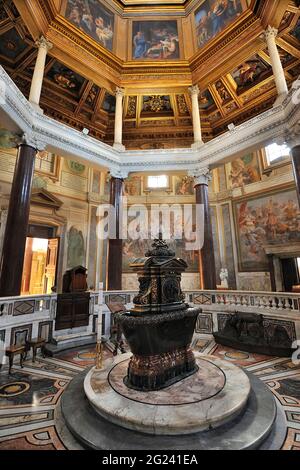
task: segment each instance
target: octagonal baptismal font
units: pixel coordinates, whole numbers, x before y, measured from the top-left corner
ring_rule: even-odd
[[[69,431],[86,447],[96,449],[242,449],[259,448],[262,444],[266,448],[277,448],[280,444],[277,439],[273,443],[272,430],[280,417],[272,394],[258,379],[229,362],[213,356],[206,356],[192,351],[191,344],[197,319],[202,308],[191,307],[185,302],[181,287],[181,275],[187,267],[186,262],[176,256],[160,236],[143,258],[136,259],[131,266],[138,276],[140,288],[134,299],[132,309],[115,315],[132,353],[119,355],[112,361],[107,361],[102,369],[93,368],[74,379],[62,396],[61,410]]]
[[[116,319],[120,323],[125,337],[133,354],[130,360],[125,382],[128,387],[143,391],[158,390],[169,386],[196,372],[198,368],[192,350],[189,348],[195,328],[196,321],[201,309],[189,307],[184,301],[184,295],[181,290],[181,273],[186,269],[187,265],[182,259],[175,258],[175,254],[161,238],[154,241],[152,250],[146,253],[145,258],[136,259],[130,266],[137,272],[140,286],[139,293],[133,298],[134,308],[124,313],[116,314]]]

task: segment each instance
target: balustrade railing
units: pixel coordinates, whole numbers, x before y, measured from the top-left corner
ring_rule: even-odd
[[[0,325],[1,323],[1,319],[7,319],[8,316],[15,317],[26,315],[36,314],[49,313],[50,317],[54,319],[56,311],[57,294],[47,294],[43,295],[31,295],[27,296],[5,297],[0,297]]]
[[[257,292],[219,290],[215,291],[209,291],[200,290],[198,291],[185,291],[186,301],[197,304],[214,307],[215,306],[226,307],[226,310],[246,310],[261,309],[265,311],[281,311],[281,310],[298,313],[300,312],[300,294],[294,293],[272,292],[265,292],[255,291]]]

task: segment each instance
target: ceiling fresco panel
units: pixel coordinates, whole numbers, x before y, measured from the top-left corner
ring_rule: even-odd
[[[179,43],[177,21],[169,20],[164,21],[133,21],[132,36],[132,58],[135,60],[141,60],[145,59],[160,60],[179,59],[180,56],[179,51]]]
[[[195,20],[197,43],[198,48],[202,47],[226,28],[229,24],[235,20],[246,10],[248,6],[246,0],[205,0],[195,12]]]
[[[111,52],[113,48],[114,26],[114,15],[98,0],[67,0],[65,11],[63,13],[66,19],[73,23],[76,27],[90,36]]]
[[[256,54],[244,62],[233,71],[232,76],[237,86],[238,93],[242,93],[253,86],[263,81],[263,80],[271,75],[272,71],[271,65],[269,64],[257,54]]]

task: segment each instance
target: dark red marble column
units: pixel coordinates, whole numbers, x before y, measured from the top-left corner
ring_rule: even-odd
[[[195,187],[196,203],[204,205],[204,245],[200,252],[200,262],[201,276],[203,284],[203,289],[216,290],[216,278],[215,261],[213,239],[212,227],[208,196],[208,175],[202,175],[195,178]]]
[[[36,153],[36,149],[31,146],[24,144],[20,144],[18,151],[10,197],[6,227],[4,236],[3,247],[1,258],[0,293],[0,297],[9,296],[14,296],[20,294],[26,240],[28,226],[30,206],[30,200],[35,159]]]
[[[122,207],[123,185],[123,179],[114,177],[112,175],[110,182],[110,204],[115,207],[116,221],[116,239],[108,239],[107,265],[106,284],[107,290],[121,290],[122,288],[122,234],[119,233],[119,222],[122,216]]]
[[[297,193],[299,202],[299,207],[300,205],[300,145],[295,147],[292,150],[292,158],[293,166],[295,181],[297,189]]]

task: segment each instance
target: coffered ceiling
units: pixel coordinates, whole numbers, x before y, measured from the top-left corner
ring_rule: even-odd
[[[62,2],[58,0],[21,1],[0,0],[0,62],[24,94],[28,97],[37,51],[35,41],[42,33],[55,45],[48,54],[41,99],[41,106],[46,114],[77,129],[89,128],[91,135],[110,144],[113,140],[114,110],[115,103],[114,92],[116,85],[125,87],[124,112],[124,143],[127,148],[166,148],[190,146],[193,140],[190,97],[188,93],[188,85],[198,84],[201,91],[199,102],[204,140],[207,141],[225,131],[230,123],[239,124],[271,107],[276,99],[276,89],[268,52],[261,34],[270,22],[279,29],[277,43],[289,86],[300,74],[300,11],[293,1],[279,0],[250,1],[250,8],[226,28],[200,48],[184,42],[193,37],[188,35],[189,29],[180,26],[179,31],[182,39],[181,54],[178,60],[134,60],[128,56],[131,46],[132,22],[129,26],[115,15],[115,34],[111,51],[99,44],[62,15]],[[120,0],[124,5],[150,3],[136,0]],[[156,3],[187,4],[182,0]],[[105,4],[108,9],[115,2],[109,1]]]

